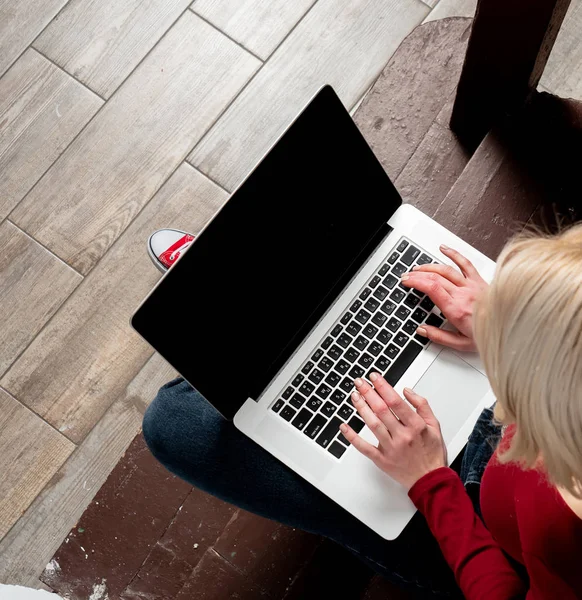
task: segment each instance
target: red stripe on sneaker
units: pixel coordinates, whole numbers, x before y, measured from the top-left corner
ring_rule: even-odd
[[[177,261],[185,247],[189,247],[194,240],[194,236],[186,234],[165,251],[159,255],[159,259],[166,267],[170,268]]]

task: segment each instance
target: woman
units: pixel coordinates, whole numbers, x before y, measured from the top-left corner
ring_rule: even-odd
[[[448,467],[439,425],[426,400],[407,388],[403,401],[379,374],[371,375],[372,385],[358,378],[352,399],[358,411],[378,440],[378,447],[367,443],[345,424],[340,427],[350,443],[406,488],[419,513],[396,541],[386,542],[239,432],[180,378],[163,387],[144,418],[144,435],[154,455],[173,472],[206,491],[252,512],[328,537],[349,548],[379,572],[398,583],[431,592],[432,596],[464,596],[469,599],[550,598],[582,598],[582,285],[582,226],[576,226],[558,235],[515,238],[501,253],[493,283],[488,287],[470,262],[455,250],[440,248],[461,270],[442,265],[423,265],[402,277],[403,284],[428,294],[458,332],[420,326],[418,333],[460,351],[479,350],[496,397],[495,420],[504,426],[504,436],[490,461],[492,446],[500,436],[500,425],[493,423],[491,410],[485,410],[468,442],[460,475]],[[481,482],[480,496],[469,497]]]

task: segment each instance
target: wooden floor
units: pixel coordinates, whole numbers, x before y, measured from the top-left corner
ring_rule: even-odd
[[[307,100],[323,82],[333,84],[346,106],[353,109],[405,37],[423,20],[473,14],[475,0],[309,0],[194,0],[29,0],[0,2],[0,374],[0,582],[39,586],[37,578],[139,430],[142,414],[159,386],[174,376],[173,370],[128,328],[129,316],[159,277],[145,253],[146,237],[156,228],[170,226],[198,232]],[[541,85],[556,94],[582,99],[582,0],[574,0]]]

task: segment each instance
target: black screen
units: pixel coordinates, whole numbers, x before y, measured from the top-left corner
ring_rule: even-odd
[[[225,416],[231,419],[247,398],[258,396],[372,251],[381,235],[387,233],[386,222],[401,203],[399,195],[331,87],[327,86],[318,94],[157,287],[133,317],[133,327]]]

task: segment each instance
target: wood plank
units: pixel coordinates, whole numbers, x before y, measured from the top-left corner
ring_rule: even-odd
[[[187,7],[191,0],[125,0],[121,2],[114,0],[71,0],[64,9],[34,42],[34,46],[77,79],[105,98],[109,98],[112,94]]]
[[[56,162],[12,214],[13,221],[83,274],[88,273],[172,172],[260,65],[259,61],[190,11],[187,11]]]
[[[8,221],[4,221],[0,226],[0,315],[0,375],[6,371],[73,291],[81,283],[82,277],[68,266]]]
[[[33,586],[61,543],[81,516],[139,430],[144,409],[154,397],[159,387],[176,375],[172,368],[155,353],[139,373],[125,388],[105,415],[37,498],[0,543],[0,580],[7,583]]]
[[[0,80],[0,171],[3,175],[0,181],[0,222],[13,209],[101,106],[103,101],[32,49],[28,49],[5,75]]]
[[[76,292],[15,363],[2,380],[2,384],[21,401],[43,417],[73,441],[79,443],[99,420],[116,397],[120,395],[151,354],[151,348],[129,327],[130,316],[160,277],[159,271],[152,265],[146,250],[146,243],[150,234],[158,228],[170,226],[196,233],[213,215],[226,199],[226,193],[188,165],[183,164],[138,216],[117,243],[79,287]]]
[[[0,472],[2,476],[0,480],[0,539],[5,535],[76,447],[70,441],[0,388]]]
[[[427,22],[450,17],[474,17],[477,5],[477,0],[439,0],[435,7],[428,15],[424,21]]]
[[[67,2],[67,0],[29,0],[25,1],[5,0],[0,0],[0,74],[1,76],[30,44],[50,21]]]
[[[227,3],[222,0],[195,0],[191,7],[193,11],[207,20],[263,60],[267,59],[274,50],[315,2],[315,0],[298,0],[291,2],[284,0],[239,0]]]
[[[543,74],[540,83],[550,92],[562,97],[569,97],[582,100],[582,0],[572,0]]]
[[[348,109],[357,101],[378,75],[406,35],[428,14],[428,7],[417,0],[319,0],[194,150],[188,160],[228,190],[233,190],[255,165],[298,113],[323,84],[328,83],[332,85]]]

